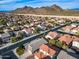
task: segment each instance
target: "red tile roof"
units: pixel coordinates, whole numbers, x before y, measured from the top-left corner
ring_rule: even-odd
[[[60,42],[65,42],[66,44],[70,44],[72,41],[73,40],[71,36],[69,35],[65,35],[61,36],[58,40],[62,41]]]
[[[66,29],[70,29],[70,30],[74,28],[71,26],[66,26],[62,28],[65,30]]]
[[[56,55],[55,54],[56,52],[57,51],[44,44],[40,46],[40,49],[47,52],[50,56]]]
[[[34,56],[39,57],[37,58],[42,59],[46,57],[46,55],[45,55],[41,52],[38,52],[34,53]]]
[[[32,33],[32,29],[30,28],[24,28],[22,31],[30,33]]]
[[[50,32],[46,35],[48,35],[54,38],[58,36],[58,33],[56,32]]]
[[[79,32],[79,27],[75,27],[77,28],[73,28],[73,30],[78,30]]]
[[[79,41],[79,37],[73,36],[72,35],[73,41]]]

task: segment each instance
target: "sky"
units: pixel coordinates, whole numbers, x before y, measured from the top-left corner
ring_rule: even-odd
[[[21,8],[25,6],[37,7],[46,6],[50,6],[54,4],[56,4],[63,8],[64,9],[68,9],[79,8],[79,0],[0,0],[0,11],[7,11],[14,10],[18,8]]]

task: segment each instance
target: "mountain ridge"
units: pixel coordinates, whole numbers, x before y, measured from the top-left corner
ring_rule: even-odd
[[[18,8],[15,10],[10,12],[13,13],[20,13],[23,14],[21,13],[26,14],[41,14],[46,15],[44,14],[51,15],[72,15],[79,16],[79,11],[70,10],[66,10],[55,4],[51,6],[38,7],[34,8],[32,7],[26,6],[22,8]]]

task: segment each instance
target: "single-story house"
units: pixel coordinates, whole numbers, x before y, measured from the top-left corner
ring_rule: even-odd
[[[73,40],[72,36],[66,34],[62,36],[60,36],[60,38],[58,40],[68,45],[73,41]]]
[[[4,43],[9,42],[10,38],[11,35],[8,33],[2,33],[4,34],[0,34],[0,37]]]
[[[59,36],[60,35],[56,32],[50,32],[44,37],[47,39],[53,39]]]
[[[26,33],[26,35],[30,35],[33,34],[33,30],[30,28],[24,28],[22,31]]]
[[[42,44],[39,49],[39,52],[42,52],[44,55],[49,56],[51,57],[49,58],[53,58],[56,53],[56,50],[52,48],[51,49],[48,45]]]
[[[69,54],[63,50],[61,50],[58,55],[57,58],[58,59],[78,59],[73,56]]]
[[[38,39],[32,41],[28,44],[24,44],[26,50],[28,50],[32,53],[36,51],[38,48],[39,50],[39,47],[43,44],[47,44],[47,41],[42,38],[38,38]]]

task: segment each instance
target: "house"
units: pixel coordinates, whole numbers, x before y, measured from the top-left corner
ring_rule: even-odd
[[[29,25],[27,24],[25,24],[24,27],[29,27]]]
[[[75,34],[75,33],[79,32],[79,27],[77,27],[73,29],[72,28],[71,33]]]
[[[73,38],[69,35],[65,34],[66,35],[60,36],[60,38],[58,40],[68,45],[72,42]]]
[[[4,28],[6,26],[4,25],[0,25],[0,29]]]
[[[46,30],[46,26],[42,24],[40,24],[36,26],[41,30]]]
[[[31,55],[25,58],[26,59],[35,59],[34,56],[35,55]]]
[[[47,41],[42,38],[38,38],[38,39],[32,41],[28,44],[24,44],[26,50],[30,51],[32,53],[36,51],[42,44],[47,44]]]
[[[52,59],[56,53],[56,50],[49,47],[48,45],[42,44],[39,49],[39,51],[43,53],[43,54],[51,57]]]
[[[61,50],[58,55],[57,58],[58,59],[78,59],[74,57],[76,55],[74,54],[74,56],[72,56],[73,54],[71,55],[66,52],[63,50]]]
[[[44,37],[47,39],[53,39],[59,36],[60,35],[56,32],[50,32]]]
[[[20,27],[18,26],[15,26],[11,27],[11,30],[15,31],[19,31],[20,29]]]
[[[72,48],[75,49],[78,53],[79,51],[79,41],[73,41],[72,44]]]
[[[30,35],[33,34],[33,30],[30,28],[24,28],[22,31],[26,33],[26,35]]]
[[[62,28],[65,32],[69,32],[74,28],[71,26],[66,26]]]
[[[34,58],[37,59],[45,59],[45,57],[48,57],[41,52],[37,52],[35,53],[34,54]]]
[[[76,36],[73,37],[72,48],[75,49],[77,51],[79,51],[79,37],[74,37]]]
[[[12,22],[8,22],[7,25],[8,26],[12,26],[14,24]]]
[[[74,24],[71,24],[72,27],[77,27],[78,24],[72,23]]]
[[[0,34],[0,37],[4,43],[5,43],[9,42],[10,38],[11,35],[8,33],[2,33],[4,34]]]
[[[3,30],[5,33],[10,32],[11,32],[13,31],[9,28],[4,28]]]
[[[79,48],[79,41],[73,41],[72,44],[73,47]]]
[[[58,23],[61,24],[65,22],[62,18],[61,20],[58,20]]]
[[[72,35],[73,41],[79,41],[79,37],[73,36]]]

